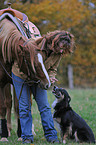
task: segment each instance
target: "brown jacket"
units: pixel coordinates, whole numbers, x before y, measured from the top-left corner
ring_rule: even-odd
[[[47,71],[49,75],[50,78],[55,78],[56,72],[57,74],[57,69],[59,65],[61,59],[61,55],[59,54],[52,54],[48,57],[45,55],[44,63]],[[44,57],[44,54],[43,55]]]

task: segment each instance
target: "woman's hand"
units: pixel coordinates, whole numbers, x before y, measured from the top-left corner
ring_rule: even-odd
[[[54,82],[59,81],[55,78],[50,78],[51,84],[56,83]]]

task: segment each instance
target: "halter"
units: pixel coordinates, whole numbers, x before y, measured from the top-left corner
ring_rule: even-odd
[[[26,81],[25,79],[23,83],[21,81],[18,81],[11,76],[5,68],[1,61],[0,62],[0,63],[2,67],[6,73],[10,78],[11,79],[19,83],[22,83],[22,84],[25,83],[23,84],[28,84],[30,86],[29,84],[31,83],[35,83],[36,84],[40,83],[40,80],[36,81],[32,80],[33,81],[28,81],[26,78]]]

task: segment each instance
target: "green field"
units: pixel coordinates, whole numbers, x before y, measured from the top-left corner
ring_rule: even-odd
[[[96,139],[96,89],[77,89],[71,90],[67,89],[71,97],[71,106],[75,112],[76,112],[85,119],[88,124],[92,129],[94,133]],[[45,138],[44,139],[43,131],[41,123],[40,116],[38,111],[37,106],[34,99],[33,100],[32,110],[33,112],[33,121],[35,128],[36,136],[34,136],[34,145],[48,145],[49,143],[48,144]],[[15,117],[13,111],[12,112],[12,127],[11,136],[7,139],[9,140],[6,144],[5,142],[3,143],[0,142],[0,145],[20,145],[23,143],[16,140],[18,139],[16,133],[16,129],[17,125]],[[51,105],[55,98],[51,92],[52,91],[48,91],[48,98],[50,105]],[[71,140],[67,140],[67,144],[70,145],[77,145],[79,144]],[[60,141],[60,135],[58,131],[58,137]],[[85,145],[85,143],[81,144],[84,145]],[[86,145],[88,145],[87,142]],[[53,108],[52,111],[53,113]]]

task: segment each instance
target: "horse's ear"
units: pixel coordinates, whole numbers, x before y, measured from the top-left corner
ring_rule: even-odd
[[[20,49],[23,51],[24,46],[23,45],[19,45]]]
[[[19,40],[22,40],[22,36],[21,36]]]
[[[19,43],[22,44],[25,42],[23,37],[21,36],[19,39]]]
[[[38,37],[40,38],[35,38],[35,43],[38,45],[43,39],[43,37]]]

